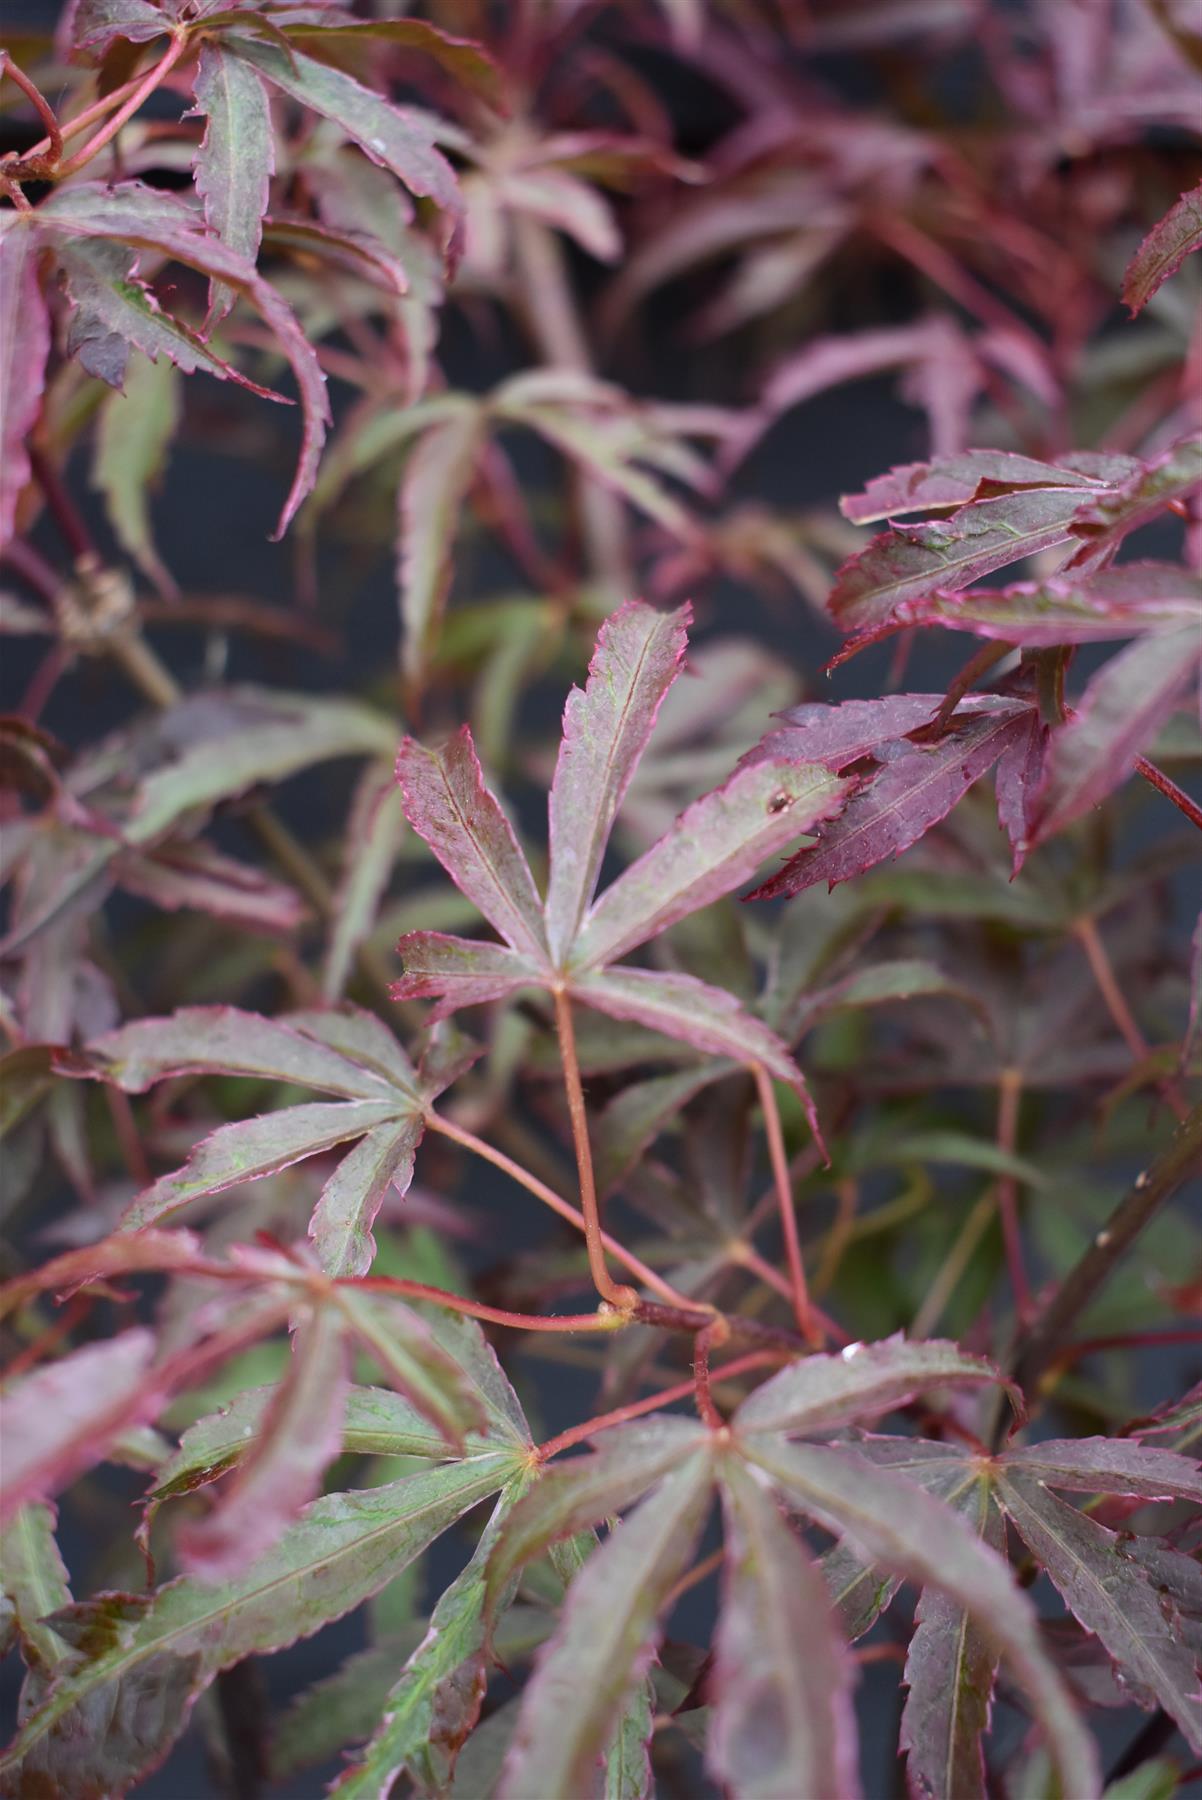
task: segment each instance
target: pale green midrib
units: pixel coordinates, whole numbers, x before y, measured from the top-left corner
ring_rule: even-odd
[[[852,603],[873,599],[887,599],[923,578],[919,573],[912,573],[885,583],[879,583],[851,596]],[[973,550],[965,550],[962,554],[941,559],[940,569],[957,573],[984,553],[979,545]],[[1008,528],[1016,542],[1021,543],[1036,539],[1057,527],[1050,521],[1041,526],[1019,531]],[[1089,491],[1075,488],[1038,490],[1034,491],[1074,493],[1079,504],[1089,497]],[[1070,541],[1072,535],[1066,521],[1061,535],[1042,547],[1055,549],[1060,543]],[[1006,560],[1016,562],[1032,552],[1017,549],[1014,556]],[[939,578],[933,585],[946,586],[946,582]],[[1003,522],[991,521],[996,528]]]
[[[172,1640],[204,1629],[225,1612],[232,1612],[239,1606],[260,1602],[274,1590],[287,1587],[307,1571],[304,1567],[284,1572],[232,1605],[214,1607],[210,1613],[192,1618],[172,1631],[146,1644],[135,1644],[112,1658],[103,1658],[81,1672],[82,1679],[69,1682],[58,1695],[52,1695],[43,1708],[30,1718],[0,1759],[0,1769],[8,1768],[21,1759],[55,1722],[85,1694],[108,1681],[119,1679],[140,1662],[170,1651]],[[425,1515],[437,1509],[437,1497],[419,1511],[396,1516],[347,1543],[332,1555],[315,1560],[328,1565],[360,1551],[362,1547],[401,1527],[410,1528]],[[462,1499],[473,1492],[473,1483],[466,1482],[457,1497]],[[178,1581],[159,1591],[157,1598],[177,1585]],[[496,1452],[498,1465],[511,1460]],[[484,1497],[493,1488],[484,1486],[477,1498]],[[312,1631],[299,1631],[296,1640],[311,1635]],[[474,1502],[465,1499],[464,1510]],[[504,1485],[503,1475],[496,1485]]]

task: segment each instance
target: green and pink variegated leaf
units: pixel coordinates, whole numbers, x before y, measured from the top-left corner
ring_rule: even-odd
[[[28,1502],[50,1497],[103,1457],[114,1441],[135,1425],[152,1422],[164,1402],[165,1389],[152,1375],[156,1345],[153,1333],[137,1326],[105,1340],[80,1348],[18,1380],[5,1391],[0,1409],[3,1422],[4,1455],[0,1484],[0,1517],[6,1518]]]
[[[939,694],[906,694],[867,700],[848,700],[833,706],[809,701],[785,710],[775,716],[783,722],[769,733],[742,760],[747,764],[781,756],[802,763],[818,764],[837,772],[888,743],[896,742],[935,718],[944,700]]]
[[[0,546],[5,545],[13,533],[17,502],[31,474],[26,442],[39,413],[50,346],[50,319],[38,278],[38,241],[32,232],[13,223],[21,215],[8,214],[0,227]]]
[[[713,1774],[737,1800],[777,1800],[786,1793],[821,1795],[826,1800],[858,1800],[858,1748],[851,1697],[856,1671],[832,1615],[830,1594],[816,1565],[753,1471],[731,1458],[720,1467],[726,1539],[726,1577],[715,1646],[715,1691],[706,1756]]]
[[[906,1756],[910,1791],[921,1800],[986,1800],[983,1738],[989,1727],[998,1659],[997,1651],[970,1613],[948,1595],[930,1586],[920,1596],[905,1666],[908,1693],[902,1717],[899,1744]],[[1005,1524],[986,1483],[968,1479],[962,1492],[948,1502],[1002,1561],[1006,1553]]]
[[[83,1064],[72,1071],[113,1081],[127,1093],[141,1092],[164,1078],[183,1075],[222,1074],[246,1075],[313,1088],[353,1100],[382,1102],[388,1100],[387,1083],[376,1071],[283,1021],[231,1007],[184,1007],[168,1017],[139,1019],[91,1041]]]
[[[1083,578],[1053,577],[1041,582],[1020,583],[998,590],[934,594],[899,608],[897,618],[905,624],[936,625],[1030,648],[1089,643],[1202,627],[1202,600],[1196,575],[1182,566],[1148,563],[1103,569]]]
[[[1138,469],[1136,459],[1116,456],[1109,459],[1109,479],[1092,469],[1075,468],[1072,456],[1057,466],[1016,453],[998,450],[969,449],[953,456],[899,466],[869,482],[861,492],[841,498],[840,509],[853,524],[866,524],[910,513],[958,508],[969,503],[1029,489],[1103,489]]]
[[[1120,1554],[1120,1537],[1049,1491],[1041,1478],[1027,1479],[1010,1472],[999,1481],[998,1498],[1008,1517],[1080,1622],[1098,1637],[1138,1693],[1153,1695],[1174,1720],[1196,1753],[1202,1753],[1202,1695],[1196,1662],[1174,1611],[1137,1566]]]
[[[759,899],[796,894],[822,880],[832,887],[905,850],[941,821],[978,779],[987,774],[1010,744],[1026,737],[1030,707],[1002,701],[985,711],[959,710],[945,735],[933,744],[897,744],[898,753],[850,799],[840,815],[820,832],[817,845],[801,851],[748,898]]]
[[[401,744],[396,767],[409,821],[426,842],[455,882],[512,948],[548,968],[541,897],[512,827],[494,794],[486,787],[469,728],[465,726],[438,751],[428,750],[409,737]]]
[[[166,355],[156,362],[138,353],[127,362],[123,389],[107,394],[101,408],[92,467],[92,485],[104,493],[109,520],[120,543],[163,596],[175,597],[179,591],[156,548],[150,518],[150,495],[163,474],[181,418],[181,383],[175,363]]]
[[[824,1433],[895,1410],[926,1392],[1004,1382],[994,1364],[965,1353],[950,1341],[932,1340],[908,1343],[900,1335],[875,1343],[850,1345],[839,1354],[815,1355],[789,1365],[760,1386],[739,1408],[734,1421],[739,1430]],[[1018,1391],[1005,1383],[1015,1408],[1022,1406]]]
[[[11,1619],[24,1660],[31,1669],[51,1671],[67,1656],[67,1645],[42,1620],[72,1603],[69,1579],[55,1536],[57,1516],[54,1506],[33,1501],[21,1507],[7,1522],[0,1536],[0,1592],[11,1611]]]
[[[1145,237],[1128,264],[1122,284],[1122,298],[1133,316],[1138,314],[1159,289],[1182,265],[1188,255],[1202,247],[1202,184],[1182,194],[1178,200]]]
[[[185,1576],[162,1587],[147,1601],[104,1595],[78,1621],[90,1627],[91,1659],[74,1666],[28,1718],[0,1762],[6,1785],[18,1780],[68,1800],[85,1800],[99,1792],[124,1792],[159,1764],[187,1722],[193,1702],[220,1670],[250,1655],[274,1652],[339,1618],[386,1585],[459,1517],[505,1483],[514,1465],[506,1454],[487,1454],[415,1474],[377,1488],[333,1495],[314,1501],[250,1570],[216,1587]],[[51,1618],[67,1626],[70,1615]]]
[[[1044,777],[1036,803],[1035,841],[1044,841],[1099,804],[1128,776],[1136,759],[1197,682],[1202,659],[1202,633],[1186,630],[1137,641],[1112,659],[1092,678],[1073,717],[1052,735],[1047,752]]]
[[[594,971],[572,981],[572,997],[616,1019],[638,1023],[709,1054],[729,1058],[743,1064],[760,1064],[774,1077],[792,1088],[801,1097],[816,1138],[822,1142],[805,1079],[785,1044],[767,1025],[744,1009],[732,994],[687,975],[619,966]]]
[[[841,810],[850,785],[819,766],[772,757],[737,769],[728,782],[698,800],[681,814],[672,829],[612,883],[590,911],[569,956],[569,968],[583,972],[616,959],[683,918],[731,892],[752,876],[766,858]]]
[[[510,1515],[488,1568],[488,1605],[494,1615],[516,1569],[552,1545],[626,1509],[660,1479],[679,1468],[707,1440],[703,1427],[693,1420],[670,1415],[658,1415],[619,1427],[599,1436],[594,1452],[548,1468]]]
[[[101,62],[116,42],[123,40],[134,43],[145,43],[165,34],[169,28],[169,20],[161,9],[149,0],[69,0],[57,25],[56,44],[62,57],[74,61]]]
[[[444,215],[443,235],[452,261],[457,260],[462,230],[462,199],[453,169],[437,148],[431,122],[421,113],[395,105],[345,72],[291,47],[285,49],[257,38],[241,36],[225,38],[227,51],[243,60],[293,101],[335,123],[372,161],[392,171],[412,194],[430,199]]]
[[[1000,1556],[984,1545],[964,1520],[913,1483],[850,1452],[820,1446],[791,1444],[779,1437],[758,1432],[738,1437],[745,1455],[771,1475],[787,1500],[836,1533],[847,1535],[863,1554],[892,1572],[943,1592],[967,1612],[1006,1661],[1047,1736],[1059,1770],[1063,1792],[1094,1800],[1101,1788],[1095,1744],[1076,1713],[1062,1679],[1040,1641],[1034,1609]]]
[[[1017,875],[1025,861],[1034,828],[1035,810],[1044,776],[1044,769],[1051,732],[1042,722],[1036,709],[1032,707],[1026,719],[1008,740],[996,765],[995,790],[999,824],[1005,830],[1011,846],[1013,874]]]
[[[683,661],[691,612],[687,606],[667,615],[637,602],[629,602],[603,624],[598,636],[585,689],[573,688],[564,707],[562,739],[549,800],[550,873],[546,909],[547,935],[553,959],[561,965],[571,948],[595,890],[604,854],[620,805],[654,727],[659,708]]]
[[[337,64],[349,53],[361,60],[369,60],[376,44],[429,57],[465,88],[501,112],[506,111],[506,74],[491,55],[477,41],[453,35],[419,18],[361,20],[331,7],[328,23],[310,7],[286,22],[287,38],[321,60]]]
[[[251,265],[257,261],[275,161],[274,141],[267,92],[257,71],[225,49],[220,39],[202,44],[193,88],[197,111],[205,116],[206,124],[195,162],[195,188],[203,203],[207,223],[225,245]],[[208,328],[215,326],[233,306],[235,295],[216,282],[211,286]]]
[[[592,1790],[598,1765],[631,1693],[642,1684],[656,1647],[658,1616],[677,1581],[688,1568],[711,1505],[713,1482],[712,1457],[701,1447],[655,1488],[592,1555],[571,1583],[558,1630],[541,1652],[523,1697],[517,1727],[504,1767],[497,1800],[523,1800],[532,1793],[585,1794]]]
[[[502,945],[460,938],[443,933],[419,931],[406,934],[397,945],[406,973],[389,989],[392,997],[399,1000],[443,996],[429,1016],[435,1022],[462,1007],[499,999],[526,985],[543,985],[547,975],[541,964]]]
[[[120,888],[147,899],[163,910],[190,909],[239,924],[246,929],[284,937],[296,930],[306,917],[306,906],[294,888],[272,879],[260,869],[217,852],[202,839],[179,839],[159,845],[143,856],[131,852],[118,857],[112,870]]]
[[[302,442],[298,466],[275,533],[280,537],[313,484],[330,414],[324,376],[317,357],[289,307],[247,261],[202,228],[199,216],[172,196],[136,182],[124,182],[113,188],[85,182],[60,188],[36,209],[37,228],[59,237],[92,239],[118,246],[112,257],[125,259],[119,267],[108,268],[105,275],[110,293],[129,268],[128,252],[149,251],[182,262],[245,296],[261,315],[288,360],[300,394],[303,418]],[[109,342],[122,331],[106,326]]]
[[[1137,463],[1135,470],[1110,493],[1084,500],[1072,527],[1072,535],[1086,542],[1073,559],[1069,567],[1091,569],[1108,564],[1116,546],[1137,527],[1162,515],[1173,503],[1197,491],[1202,482],[1202,431],[1195,431],[1171,444],[1167,450],[1147,461]]]
[[[210,1513],[181,1527],[176,1540],[183,1568],[203,1582],[215,1584],[239,1575],[276,1542],[296,1514],[317,1495],[324,1471],[342,1447],[342,1428],[349,1378],[344,1322],[332,1307],[319,1307],[297,1323],[289,1367],[264,1413],[257,1436],[231,1484]]]

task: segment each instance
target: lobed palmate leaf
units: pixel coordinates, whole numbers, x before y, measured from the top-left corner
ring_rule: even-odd
[[[204,204],[206,221],[228,248],[252,265],[257,261],[275,159],[268,95],[258,71],[228,51],[219,38],[202,44],[193,88],[197,111],[206,117],[205,130],[195,160],[195,188]],[[231,309],[236,295],[216,282],[211,286],[209,329]]]
[[[927,1391],[1000,1382],[1002,1378],[993,1364],[962,1352],[954,1343],[937,1340],[909,1343],[897,1336],[874,1344],[852,1344],[839,1354],[811,1356],[793,1363],[762,1384],[739,1408],[734,1422],[739,1430],[823,1433],[894,1410]],[[1022,1407],[1017,1389],[1007,1388],[1015,1407]]]

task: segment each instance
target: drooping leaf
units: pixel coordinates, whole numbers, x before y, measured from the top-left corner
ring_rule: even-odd
[[[20,1507],[6,1523],[0,1537],[0,1590],[10,1607],[25,1663],[50,1671],[66,1656],[67,1646],[42,1620],[72,1603],[68,1575],[55,1538],[56,1514],[52,1505],[34,1501]]]
[[[1034,827],[1035,809],[1042,784],[1050,730],[1041,722],[1036,709],[1032,708],[1026,721],[1008,741],[996,766],[995,787],[999,823],[1006,833],[1011,846],[1013,875],[1019,874],[1025,860]]]
[[[296,1327],[288,1372],[275,1391],[261,1421],[259,1432],[230,1486],[208,1515],[185,1526],[176,1539],[184,1568],[201,1581],[214,1584],[238,1576],[275,1543],[297,1513],[315,1497],[325,1468],[340,1449],[348,1378],[345,1338],[342,1321],[332,1307],[318,1307]]]
[[[547,958],[541,902],[528,865],[509,822],[491,790],[486,787],[469,728],[465,726],[437,752],[423,748],[412,739],[404,740],[397,758],[397,773],[410,823],[426,841],[450,875],[510,946],[545,967]]]
[[[811,1356],[789,1365],[760,1386],[738,1409],[734,1422],[740,1431],[826,1432],[891,1411],[923,1393],[947,1387],[977,1386],[1002,1380],[996,1368],[983,1359],[967,1355],[951,1342],[936,1340],[908,1343],[899,1336],[873,1344],[852,1344],[839,1354]]]
[[[227,37],[228,51],[242,59],[293,100],[335,123],[374,162],[391,170],[413,194],[431,199],[445,216],[445,239],[454,253],[461,228],[462,200],[453,170],[436,147],[430,124],[422,114],[396,105],[346,73],[295,49],[283,50],[277,45],[247,36]]]
[[[417,931],[405,934],[396,946],[404,964],[405,974],[389,991],[396,1000],[444,996],[429,1016],[434,1022],[461,1007],[499,999],[525,985],[542,985],[546,973],[541,963],[492,942],[459,938],[440,932]]]
[[[947,815],[971,785],[990,770],[1010,744],[1026,732],[1029,707],[1004,704],[986,713],[955,715],[948,733],[930,745],[899,744],[898,752],[820,833],[816,847],[803,849],[747,898],[762,899],[797,893],[822,880],[833,886],[908,848]]]
[[[162,594],[173,595],[177,589],[154,544],[147,494],[156,476],[161,472],[180,420],[181,400],[176,366],[166,356],[155,362],[136,354],[127,365],[124,389],[107,395],[100,414],[91,481],[105,496],[109,520],[122,546]]]
[[[72,60],[101,61],[117,40],[144,43],[164,34],[169,26],[161,10],[146,0],[70,0],[59,22],[58,41],[60,47]]]
[[[833,1619],[828,1590],[809,1555],[752,1472],[731,1457],[722,1467],[727,1573],[715,1648],[715,1692],[707,1756],[713,1773],[738,1800],[773,1800],[789,1792],[849,1800],[859,1795],[858,1749],[851,1703],[854,1669]]]
[[[1044,780],[1037,801],[1035,841],[1044,841],[1094,807],[1125,779],[1135,760],[1196,681],[1202,656],[1202,639],[1196,631],[1179,631],[1135,642],[1104,665],[1092,679],[1073,718],[1053,734],[1048,748]]]
[[[109,290],[104,304],[110,304],[116,282],[128,288],[128,252],[150,251],[181,261],[247,297],[272,332],[291,367],[301,399],[303,419],[302,443],[297,469],[278,522],[276,536],[281,536],[313,482],[330,414],[324,376],[315,353],[288,306],[250,264],[200,227],[199,216],[172,196],[136,182],[124,182],[111,189],[97,183],[82,182],[61,187],[36,209],[37,229],[116,245],[120,264],[106,267],[104,278]],[[152,316],[143,291],[134,295],[146,317]],[[78,254],[79,246],[67,244],[63,254]]]
[[[779,759],[761,761],[736,771],[727,783],[707,794],[682,813],[673,828],[611,884],[590,911],[569,957],[572,971],[585,971],[620,957],[646,939],[729,892],[749,878],[766,858],[818,823],[838,814],[849,785],[818,766]]]
[[[759,1432],[739,1437],[745,1454],[773,1477],[788,1500],[837,1533],[846,1533],[861,1551],[895,1573],[938,1589],[970,1613],[979,1628],[1003,1655],[1049,1739],[1066,1794],[1095,1797],[1100,1789],[1095,1747],[1073,1707],[1062,1680],[1039,1639],[1035,1612],[1002,1559],[979,1541],[965,1521],[915,1485],[850,1453],[815,1445],[796,1445]]]
[[[898,608],[897,618],[906,623],[941,626],[986,638],[1035,648],[1179,631],[1202,619],[1202,606],[1196,577],[1187,569],[1168,564],[1142,563],[1103,569],[1082,578],[1059,577],[967,593],[937,593]]]
[[[119,887],[169,911],[187,909],[239,924],[247,930],[274,933],[282,938],[295,931],[306,917],[304,903],[294,888],[273,880],[257,867],[220,854],[203,840],[177,838],[155,846],[144,855],[129,853],[118,857],[113,872]]]
[[[72,1668],[20,1730],[0,1761],[6,1779],[38,1783],[66,1800],[93,1800],[97,1794],[126,1791],[143,1773],[156,1766],[186,1723],[193,1701],[219,1670],[251,1654],[275,1651],[340,1617],[384,1586],[469,1508],[502,1485],[513,1467],[509,1456],[493,1453],[409,1476],[377,1488],[328,1496],[312,1503],[269,1552],[237,1580],[212,1588],[185,1576],[160,1588],[150,1600],[122,1604],[122,1596],[101,1597],[83,1612],[94,1649],[91,1659]],[[71,1615],[52,1615],[55,1630],[65,1628]]]
[[[252,266],[257,261],[275,161],[270,110],[266,91],[258,73],[244,61],[228,52],[219,38],[202,44],[194,85],[195,109],[207,118],[195,165],[195,187],[203,202],[206,221],[223,243]],[[235,295],[215,282],[210,292],[210,330],[231,309]]]
[[[1051,1493],[1040,1479],[1029,1480],[1009,1472],[999,1484],[999,1499],[1009,1517],[1082,1625],[1097,1635],[1123,1671],[1139,1689],[1153,1693],[1196,1751],[1202,1750],[1202,1697],[1195,1660],[1173,1616],[1141,1573],[1119,1554],[1117,1535]]]
[[[1122,298],[1133,316],[1139,313],[1161,286],[1181,267],[1187,255],[1202,246],[1202,185],[1182,195],[1145,237],[1128,264],[1122,284]]]
[[[466,401],[457,414],[422,433],[406,461],[398,496],[398,553],[397,574],[403,635],[402,662],[409,681],[420,686],[435,647],[453,572],[453,553],[462,507],[474,476],[483,438],[483,423],[479,407]]]
[[[1045,1441],[1007,1452],[999,1459],[1003,1469],[1012,1467],[1028,1480],[1056,1488],[1099,1494],[1123,1494],[1161,1500],[1182,1499],[1202,1506],[1202,1478],[1193,1459],[1174,1450],[1112,1438],[1090,1437],[1073,1440]]]
[[[33,233],[14,224],[14,215],[8,215],[0,232],[0,546],[7,543],[13,532],[17,502],[31,475],[26,442],[40,409],[50,342],[50,319],[38,278],[38,245]]]
[[[665,1478],[589,1559],[572,1581],[559,1628],[540,1655],[525,1693],[498,1794],[505,1800],[520,1800],[531,1793],[580,1794],[589,1792],[596,1767],[632,1689],[642,1682],[655,1645],[657,1617],[673,1586],[687,1568],[710,1506],[713,1476],[709,1454],[701,1449]]]
[[[382,1719],[359,1761],[341,1777],[333,1789],[347,1800],[371,1800],[386,1792],[404,1770],[428,1793],[444,1792],[452,1775],[460,1747],[474,1727],[486,1685],[485,1656],[485,1568],[506,1519],[528,1482],[519,1475],[504,1491],[468,1565],[444,1592],[431,1614],[428,1629],[385,1699]]]
[[[505,111],[505,74],[485,48],[473,39],[455,36],[419,18],[357,20],[343,14],[334,14],[328,22],[309,12],[288,25],[288,38],[319,58],[336,61],[340,51],[361,46],[369,51],[377,43],[428,56],[463,85],[498,110]]]
[[[971,1614],[945,1593],[927,1587],[920,1598],[904,1671],[908,1692],[901,1723],[900,1744],[907,1757],[907,1773],[911,1791],[922,1800],[983,1800],[986,1791],[982,1739],[989,1725],[998,1654]],[[1003,1560],[1006,1548],[1004,1524],[986,1483],[970,1481],[952,1504],[989,1547]]]
[[[132,1426],[152,1421],[162,1404],[165,1395],[150,1370],[156,1347],[153,1332],[137,1326],[46,1364],[13,1384],[3,1395],[4,1466],[0,1475],[0,1516],[7,1517],[28,1502],[48,1498],[69,1483],[79,1471],[103,1457],[108,1447]]]
[[[463,1369],[438,1341],[429,1323],[410,1307],[394,1299],[345,1287],[338,1290],[337,1302],[351,1333],[397,1387],[441,1432],[449,1448],[461,1452],[467,1432],[483,1430],[487,1422],[486,1409]]]
[[[687,607],[666,615],[633,601],[608,619],[599,632],[585,690],[573,688],[565,705],[562,738],[549,799],[549,841],[551,865],[546,908],[547,934],[553,960],[563,963],[594,894],[604,852],[620,805],[653,728],[663,699],[681,666],[691,612]]]

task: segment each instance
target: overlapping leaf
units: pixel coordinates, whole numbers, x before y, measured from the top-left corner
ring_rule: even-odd
[[[1152,228],[1131,259],[1123,278],[1122,297],[1134,317],[1143,308],[1158,290],[1181,266],[1187,256],[1202,245],[1202,185],[1183,194],[1164,217]]]

